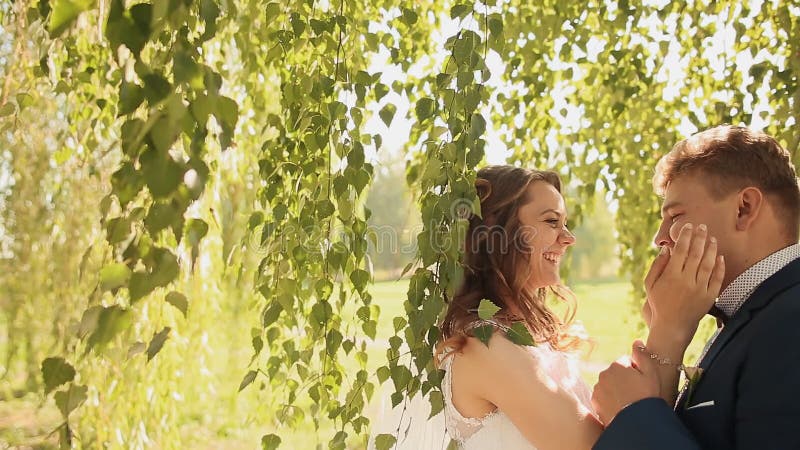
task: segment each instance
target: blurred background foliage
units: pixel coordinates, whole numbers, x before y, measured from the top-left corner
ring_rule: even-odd
[[[476,210],[472,186],[477,166],[498,161],[560,171],[579,243],[565,266],[584,304],[586,328],[603,344],[588,358],[590,373],[622,351],[637,328],[642,276],[650,259],[659,203],[650,186],[653,164],[677,141],[699,129],[723,123],[745,124],[771,133],[799,160],[800,5],[795,1],[712,2],[580,2],[497,0],[478,2],[197,0],[4,0],[0,10],[0,444],[86,448],[278,448],[390,448],[406,431],[375,426],[381,410],[399,408],[421,393],[435,412],[441,408],[440,377],[431,358],[437,323],[460,277],[459,246],[465,232],[464,210]]]

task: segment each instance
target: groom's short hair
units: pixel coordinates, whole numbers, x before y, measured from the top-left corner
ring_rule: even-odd
[[[757,187],[767,196],[771,197],[779,217],[784,218],[787,232],[796,238],[800,232],[800,191],[795,170],[790,153],[773,138],[765,133],[738,126],[722,125],[698,133],[678,143],[658,162],[653,183],[657,193],[662,196],[668,184],[678,176],[689,173],[700,172],[712,197],[720,198],[742,188],[750,186]]]

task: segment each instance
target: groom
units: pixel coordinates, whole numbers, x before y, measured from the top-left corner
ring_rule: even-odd
[[[721,326],[699,361],[700,370],[689,388],[677,393],[678,367],[700,319],[689,311],[698,309],[697,299],[650,297],[645,310],[653,310],[647,346],[635,345],[632,364],[615,363],[601,374],[592,398],[606,429],[595,445],[594,449],[777,449],[800,448],[800,247],[797,242],[800,231],[800,192],[790,154],[770,136],[741,127],[721,126],[701,132],[679,143],[657,165],[654,186],[663,197],[662,222],[654,243],[669,250],[657,258],[654,269],[679,251],[675,241],[684,241],[685,224],[695,224],[691,242],[698,242],[697,228],[716,238],[718,253],[724,257],[724,276],[721,280],[722,291],[713,306]],[[677,396],[676,407],[666,402]]]

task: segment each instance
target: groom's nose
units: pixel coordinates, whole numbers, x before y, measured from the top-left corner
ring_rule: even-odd
[[[655,235],[653,240],[654,244],[658,247],[663,247],[667,246],[671,247],[674,243],[671,238],[669,234],[669,225],[668,221],[664,220],[661,224],[659,229]]]

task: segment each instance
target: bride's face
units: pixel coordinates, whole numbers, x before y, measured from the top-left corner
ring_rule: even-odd
[[[520,221],[520,236],[527,245],[527,250],[529,254],[530,276],[526,282],[532,290],[560,283],[559,267],[561,259],[567,248],[575,243],[575,237],[568,229],[566,224],[567,214],[564,199],[554,186],[544,181],[537,181],[530,184],[527,193],[528,202],[518,210],[518,217]]]

